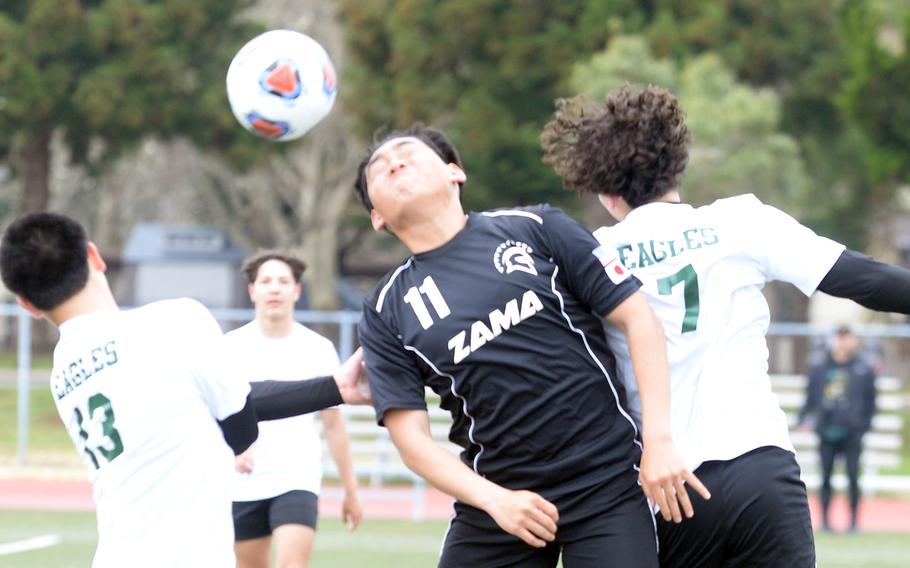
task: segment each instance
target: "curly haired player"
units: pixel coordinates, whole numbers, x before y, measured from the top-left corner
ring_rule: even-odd
[[[687,164],[689,136],[683,111],[672,94],[655,86],[640,90],[626,86],[610,94],[603,105],[580,97],[558,101],[556,113],[540,135],[546,156],[569,190],[594,194],[618,223],[595,231],[596,239],[642,282],[642,291],[665,327],[671,371],[671,431],[688,465],[713,492],[708,502],[688,488],[699,514],[676,525],[658,518],[661,567],[768,566],[815,567],[815,552],[806,494],[789,437],[787,419],[770,387],[765,336],[770,312],[760,289],[768,280],[791,281],[807,296],[817,290],[854,300],[871,309],[910,313],[910,271],[875,261],[816,234],[785,213],[748,194],[720,200],[699,208],[681,202],[679,185]],[[634,415],[639,405],[634,373],[625,354],[623,334],[607,330]]]

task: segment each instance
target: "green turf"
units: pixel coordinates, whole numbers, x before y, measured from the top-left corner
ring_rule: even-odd
[[[0,544],[28,539],[46,535],[57,535],[61,538],[59,544],[48,548],[0,556],[0,568],[84,568],[90,566],[93,553],[97,538],[94,513],[29,512],[0,510]]]
[[[312,564],[313,568],[349,568],[353,567],[386,568],[422,568],[435,566],[439,547],[446,528],[445,521],[420,523],[368,520],[353,534],[348,534],[337,519],[323,519],[320,523]],[[45,549],[0,556],[0,568],[81,568],[89,566],[96,539],[93,513],[56,513],[0,511],[0,544],[50,534],[60,535],[60,544]],[[818,566],[825,568],[906,568],[910,549],[910,540],[907,535],[887,534],[817,534]]]
[[[910,540],[907,535],[897,534],[859,534],[840,533],[836,534],[816,534],[817,565],[822,568],[906,568],[910,556]]]
[[[337,519],[322,519],[320,524],[311,566],[315,568],[348,568],[358,566],[373,568],[422,568],[435,565],[438,555],[438,550],[446,528],[446,522],[414,523],[410,522],[367,520],[353,533],[348,533]],[[96,539],[94,513],[57,513],[10,511],[0,511],[0,544],[51,534],[60,535],[60,544],[49,548],[0,556],[0,568],[84,568],[90,565]]]

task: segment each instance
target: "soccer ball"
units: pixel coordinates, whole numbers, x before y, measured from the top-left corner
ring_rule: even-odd
[[[227,72],[226,80],[227,94],[233,114],[244,128],[262,137],[276,141],[287,141],[301,137],[327,116],[333,105],[336,94],[336,74],[329,56],[320,44],[308,36],[291,30],[272,30],[257,36],[244,45],[234,57]]]

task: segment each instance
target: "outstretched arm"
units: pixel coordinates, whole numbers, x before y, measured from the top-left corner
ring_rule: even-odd
[[[833,296],[850,299],[865,307],[874,310],[910,314],[910,270],[878,261],[870,257],[851,250],[845,250],[822,280],[817,289]]]
[[[258,438],[258,420],[274,420],[318,411],[344,402],[333,377],[324,377],[316,379],[293,381],[259,381],[250,383],[250,392],[243,408],[238,412],[218,421],[223,433],[224,439],[237,456],[242,453]]]
[[[336,375],[296,381],[258,381],[250,383],[250,396],[255,406],[258,420],[274,420],[314,412],[344,403],[353,404],[366,404],[370,402],[368,385],[363,365],[362,350],[358,349],[338,370]]]
[[[622,331],[626,336],[642,404],[642,435],[643,451],[640,469],[640,480],[646,496],[654,503],[658,505],[665,520],[682,521],[680,506],[687,517],[692,517],[694,513],[684,482],[688,484],[707,500],[711,495],[697,477],[687,468],[683,459],[674,448],[670,427],[670,408],[669,367],[666,350],[666,340],[662,325],[641,293],[637,292],[628,297],[607,315],[607,320]]]
[[[238,412],[218,421],[226,441],[237,456],[246,450],[258,437],[258,421],[275,420],[322,410],[344,403],[355,404],[366,404],[370,402],[369,390],[362,358],[362,352],[359,348],[339,369],[333,376],[293,381],[256,381],[251,383],[245,406]]]
[[[425,410],[393,409],[385,413],[383,420],[406,466],[442,491],[463,502],[486,511],[503,530],[520,538],[530,545],[539,548],[554,540],[557,528],[558,514],[556,507],[538,494],[528,491],[512,491],[495,484],[474,472],[456,457],[435,442],[431,435],[428,415]]]

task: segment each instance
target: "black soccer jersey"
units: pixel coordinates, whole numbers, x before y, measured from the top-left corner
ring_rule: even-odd
[[[465,229],[439,248],[413,256],[386,277],[366,301],[359,330],[379,422],[389,409],[426,409],[424,387],[429,386],[441,396],[441,406],[451,412],[454,420],[449,439],[464,448],[462,460],[478,473],[507,488],[536,490],[551,500],[632,471],[640,456],[634,424],[619,402],[624,399],[619,383],[609,376],[611,358],[600,319],[640,287],[640,281],[614,270],[590,232],[556,208],[540,207],[469,214]]]

